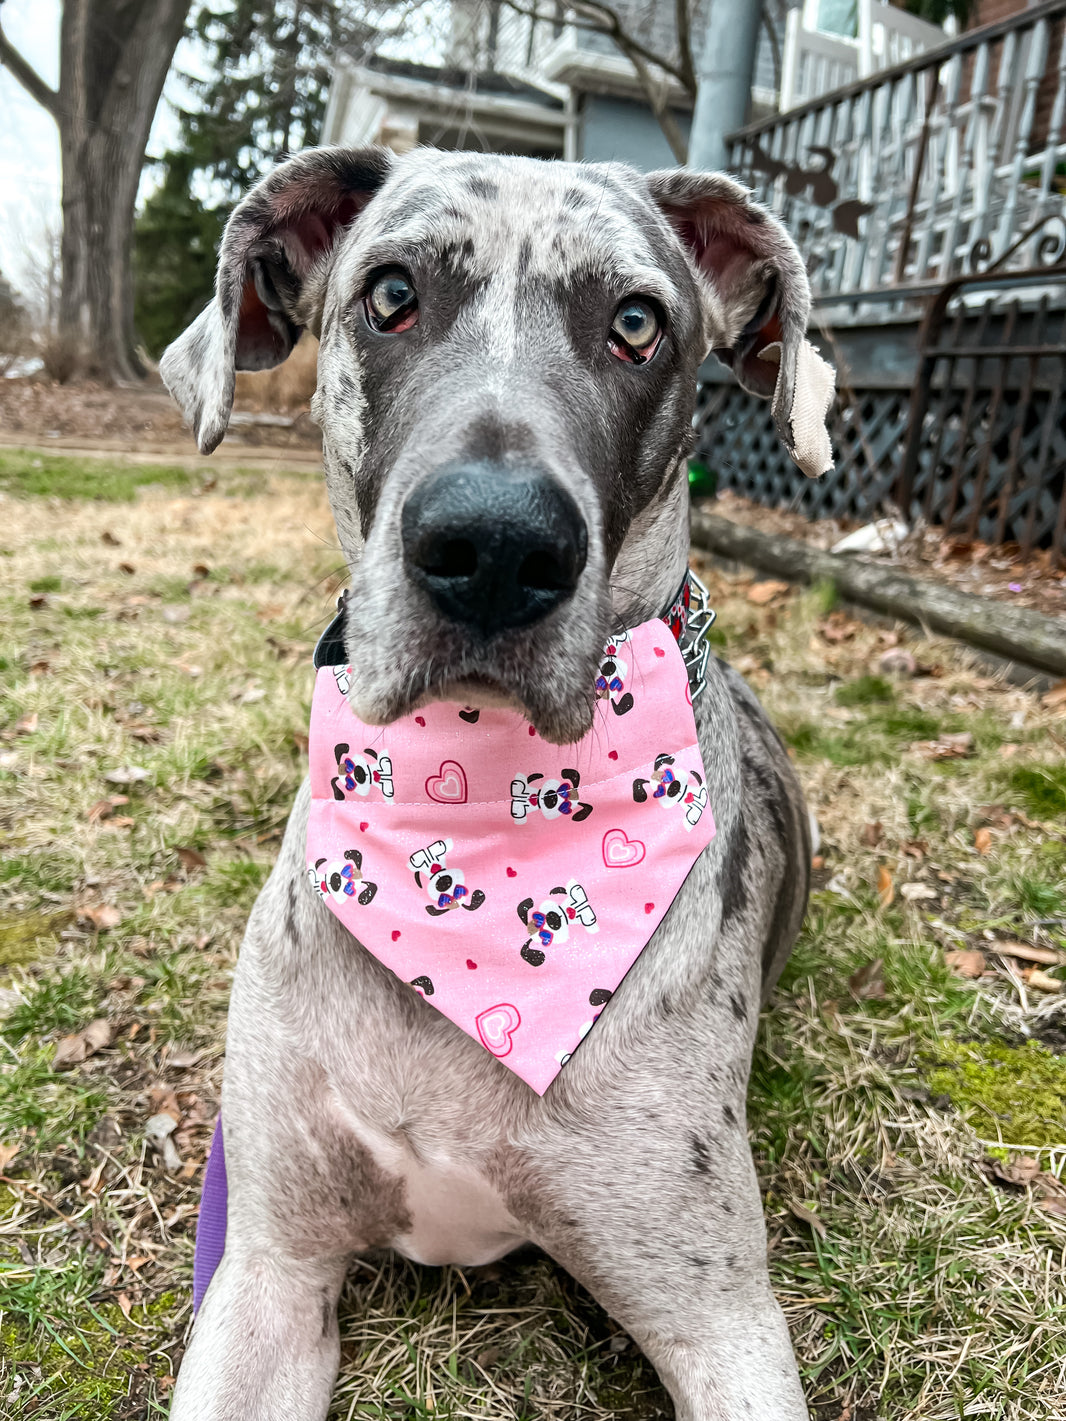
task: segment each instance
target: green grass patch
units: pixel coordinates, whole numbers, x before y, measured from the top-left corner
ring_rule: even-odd
[[[1006,787],[1017,803],[1031,814],[1041,818],[1066,818],[1066,760],[1056,764],[1030,764],[1013,766],[1006,778]]]
[[[134,499],[139,489],[151,485],[183,490],[195,487],[198,481],[188,470],[176,466],[127,464],[117,461],[68,457],[25,450],[0,450],[0,490],[24,498],[42,496],[112,502],[128,502]]]
[[[896,697],[894,688],[888,680],[878,675],[866,675],[843,684],[836,689],[834,697],[838,705],[851,707],[894,702]]]
[[[962,1041],[944,1039],[926,1054],[930,1089],[946,1094],[979,1135],[986,1139],[1001,1139],[1010,1144],[1034,1147],[1061,1144],[1066,1140],[1066,1060],[1031,1040],[1015,1046],[996,1040]]]

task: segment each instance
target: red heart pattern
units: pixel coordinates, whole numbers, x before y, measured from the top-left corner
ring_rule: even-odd
[[[646,845],[638,839],[630,839],[622,828],[612,828],[604,834],[602,844],[602,853],[604,864],[609,868],[624,868],[638,865],[644,860],[646,853]]]
[[[425,780],[425,790],[428,797],[435,802],[447,804],[459,804],[466,803],[468,795],[467,779],[464,769],[457,761],[446,759],[441,762],[439,773],[435,776],[431,775]]]
[[[475,1023],[481,1043],[496,1057],[503,1057],[509,1054],[513,1046],[513,1036],[521,1024],[521,1016],[517,1009],[509,1003],[500,1003],[481,1012],[475,1019]]]

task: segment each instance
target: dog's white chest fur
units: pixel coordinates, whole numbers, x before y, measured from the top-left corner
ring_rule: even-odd
[[[385,1133],[342,1106],[343,1127],[351,1131],[379,1168],[402,1187],[410,1227],[389,1240],[389,1246],[414,1262],[429,1265],[478,1266],[493,1262],[527,1241],[527,1237],[489,1180],[450,1147],[427,1137],[427,1133],[404,1127]]]

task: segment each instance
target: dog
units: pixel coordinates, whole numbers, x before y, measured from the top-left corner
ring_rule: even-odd
[[[676,169],[657,173],[468,152],[313,149],[283,163],[238,204],[223,234],[214,301],[164,355],[160,372],[208,454],[225,435],[236,372],[280,364],[306,328],[321,338],[313,414],[322,431],[326,486],[352,581],[346,612],[347,697],[361,721],[383,726],[433,700],[519,709],[545,741],[568,746],[591,729],[605,641],[670,607],[688,566],[688,464],[698,366],[712,349],[746,387],[767,398],[788,452],[812,475],[827,467],[831,373],[805,340],[810,298],[803,263],[784,229],[727,176]],[[428,976],[410,988],[358,945],[306,881],[307,784],[297,795],[277,863],[251,913],[233,984],[222,1107],[229,1186],[227,1247],[196,1319],[176,1384],[170,1421],[322,1421],[340,1359],[336,1301],[351,1257],[384,1246],[424,1264],[484,1265],[531,1241],[569,1270],[646,1352],[673,1398],[680,1421],[799,1421],[808,1415],[785,1322],[768,1280],[764,1219],[745,1126],[745,1097],[759,1008],[776,982],[805,913],[811,840],[802,795],[782,744],[742,678],[713,657],[694,711],[717,832],[603,1014],[543,1098],[432,1007]]]

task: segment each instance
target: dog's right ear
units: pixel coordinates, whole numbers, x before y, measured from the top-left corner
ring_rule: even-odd
[[[194,430],[201,453],[211,453],[223,437],[229,422],[237,370],[261,370],[278,365],[288,356],[304,328],[299,318],[299,300],[306,279],[384,183],[394,159],[387,149],[314,148],[283,163],[248,193],[232,213],[221,241],[214,299],[192,325],[166,349],[160,362],[160,375]]]

